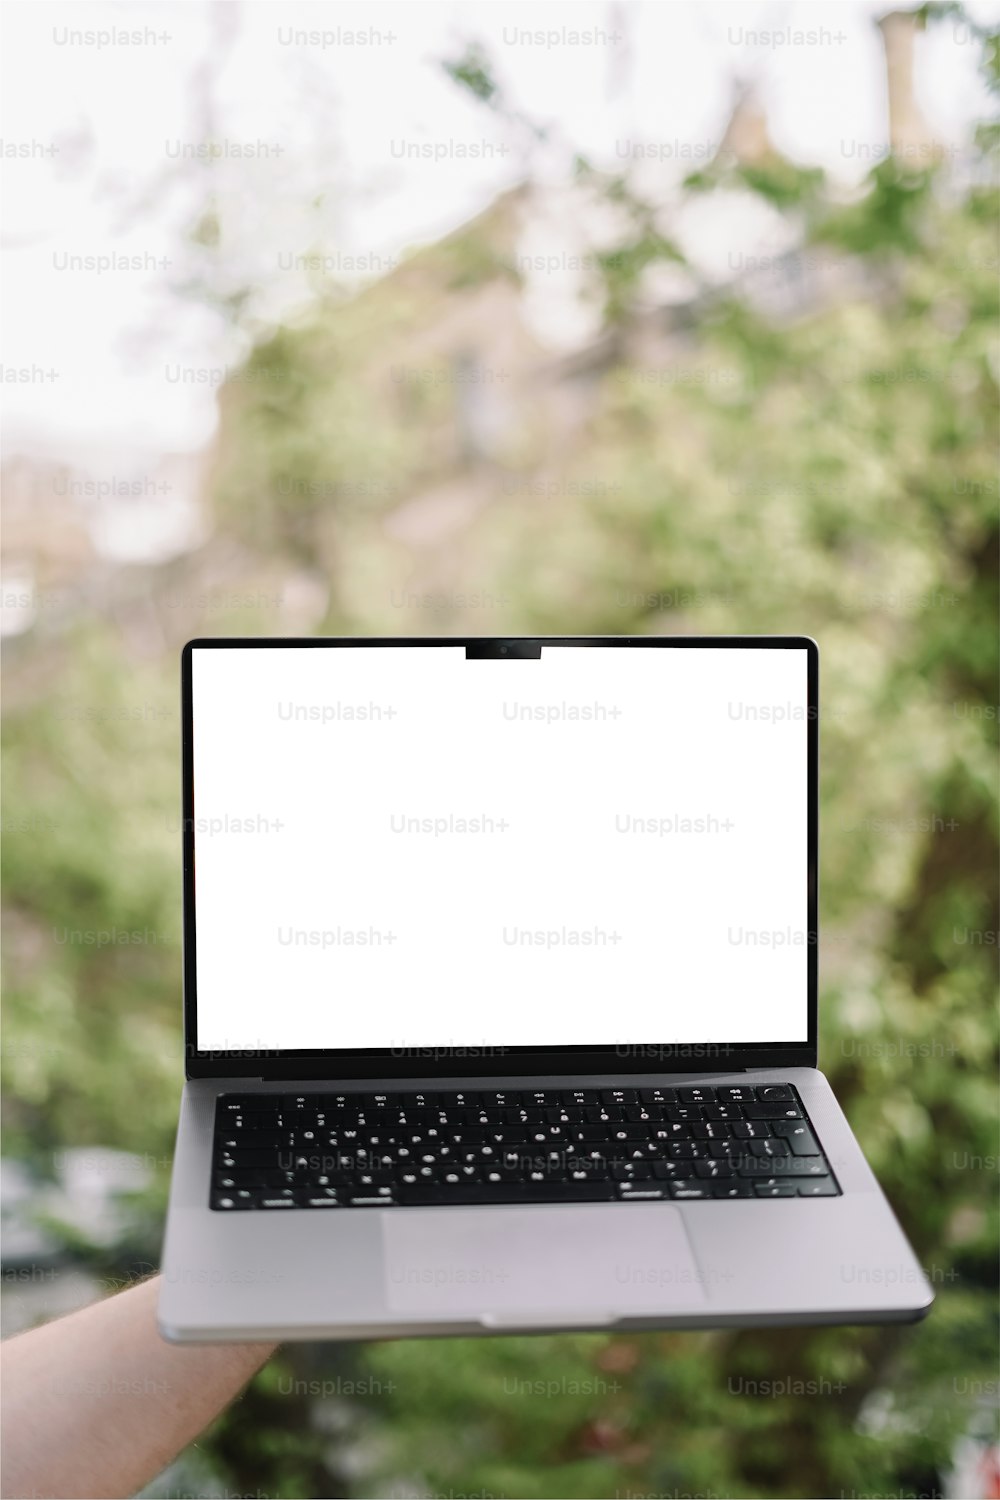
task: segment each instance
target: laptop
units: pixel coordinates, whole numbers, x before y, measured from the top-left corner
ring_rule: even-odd
[[[933,1292],[817,1064],[818,651],[807,637],[704,638],[197,639],[182,656],[185,1074],[163,1256],[159,1327],[170,1341],[365,1339],[476,1333],[915,1321],[929,1310]]]

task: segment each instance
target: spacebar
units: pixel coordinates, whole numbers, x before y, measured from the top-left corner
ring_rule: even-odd
[[[554,1182],[550,1183],[514,1182],[491,1184],[459,1184],[452,1186],[425,1184],[395,1187],[394,1196],[397,1203],[411,1206],[436,1205],[448,1203],[463,1205],[536,1202],[557,1204],[564,1202],[593,1201],[610,1201],[617,1197],[611,1182]]]

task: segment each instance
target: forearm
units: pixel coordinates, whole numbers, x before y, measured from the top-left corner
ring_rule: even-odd
[[[156,1326],[158,1276],[74,1314],[18,1336],[0,1346],[4,1376],[2,1495],[35,1500],[130,1496],[145,1485],[229,1403],[274,1350],[272,1345],[216,1345],[177,1347],[163,1341]]]

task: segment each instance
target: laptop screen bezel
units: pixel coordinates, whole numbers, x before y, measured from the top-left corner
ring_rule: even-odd
[[[182,727],[183,960],[185,1069],[187,1078],[222,1077],[350,1079],[406,1077],[487,1077],[560,1074],[585,1075],[715,1072],[782,1066],[815,1066],[817,1058],[818,916],[818,646],[807,636],[557,636],[361,638],[363,637],[256,637],[194,638],[184,646],[181,659]],[[474,648],[477,654],[521,656],[535,647],[619,647],[623,649],[764,649],[805,651],[807,659],[807,1018],[807,1041],[742,1042],[664,1045],[654,1041],[612,1046],[505,1047],[456,1049],[408,1049],[403,1057],[396,1049],[331,1049],[214,1051],[198,1049],[197,1024],[194,799],[193,654],[196,650],[397,648],[412,647]]]

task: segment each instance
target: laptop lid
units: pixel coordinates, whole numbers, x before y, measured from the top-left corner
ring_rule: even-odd
[[[818,651],[805,637],[562,637],[487,639],[206,639],[189,642],[182,658],[185,1031],[188,1076],[365,1077],[712,1071],[816,1063]]]

